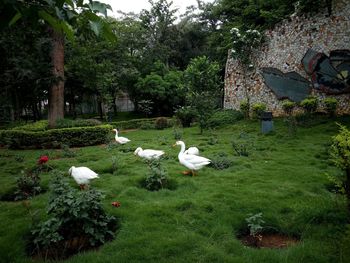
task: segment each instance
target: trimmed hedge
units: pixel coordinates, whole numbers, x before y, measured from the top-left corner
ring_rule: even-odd
[[[144,127],[154,127],[155,129],[155,124],[156,120],[160,118],[160,117],[156,118],[149,118],[135,119],[127,121],[112,122],[108,123],[114,127],[114,128],[123,129],[141,129]],[[171,126],[171,122],[167,117],[168,123],[168,127]]]
[[[238,121],[243,119],[244,117],[242,113],[238,111],[234,110],[218,110],[220,111],[216,111],[210,118],[208,122],[208,127],[217,127],[230,124],[233,124]]]
[[[5,130],[0,132],[0,144],[13,149],[24,148],[30,147],[31,148],[59,148],[63,144],[71,146],[87,146],[105,143],[108,139],[110,133],[111,135],[112,126],[108,125],[101,125],[99,126],[66,128],[60,129],[54,129],[36,132],[17,130]]]

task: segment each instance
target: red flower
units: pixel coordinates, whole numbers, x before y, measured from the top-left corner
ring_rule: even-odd
[[[38,161],[38,165],[39,163],[40,165],[45,163],[49,160],[48,156],[44,155],[46,156],[41,156]]]
[[[112,202],[112,206],[116,207],[120,207],[121,205],[121,203],[117,201],[116,202]]]

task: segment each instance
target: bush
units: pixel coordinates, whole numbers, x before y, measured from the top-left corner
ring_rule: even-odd
[[[260,118],[262,114],[266,109],[266,104],[262,103],[256,103],[252,105],[252,110],[254,118]]]
[[[41,190],[40,183],[40,178],[38,174],[38,172],[29,173],[31,172],[24,174],[20,177],[17,180],[17,189],[15,192],[15,201],[28,199],[40,193],[42,189]]]
[[[190,127],[191,124],[196,115],[196,113],[192,106],[184,106],[182,107],[181,107],[175,111],[175,115],[180,121],[183,127]]]
[[[156,119],[155,122],[155,128],[159,130],[160,130],[164,129],[168,127],[168,122],[167,118],[164,117],[160,117]]]
[[[117,220],[112,216],[108,216],[105,212],[101,204],[102,194],[96,190],[78,191],[72,188],[62,175],[56,174],[51,185],[52,194],[49,201],[48,212],[49,218],[35,227],[31,232],[30,244],[31,254],[41,257],[53,259],[63,259],[71,255],[80,251],[99,246],[114,238],[114,233],[117,227]]]
[[[66,144],[72,146],[87,146],[100,144],[104,143],[108,140],[108,136],[111,132],[112,128],[110,125],[99,125],[101,126],[85,127],[79,127],[59,129],[54,129],[38,132],[34,132],[14,130],[5,130],[0,132],[0,144],[5,145],[10,148],[21,148],[25,147],[40,148],[59,148],[62,144]]]
[[[211,161],[210,166],[217,170],[223,170],[229,168],[233,163],[231,159],[226,156],[227,155],[223,153],[219,154],[219,155],[209,159],[211,159]]]
[[[300,102],[300,106],[304,109],[307,114],[311,114],[315,112],[317,110],[318,102],[317,98],[313,97],[309,97]]]
[[[141,119],[135,119],[127,121],[111,122],[110,125],[114,126],[112,127],[116,127],[119,129],[138,129],[144,127],[149,127],[153,126],[152,129],[154,129],[154,124],[157,118],[143,118]],[[152,125],[148,125],[149,124],[150,124]]]
[[[42,121],[32,122],[34,123],[29,123],[25,125],[13,128],[12,130],[29,131],[33,132],[44,131],[48,129],[48,121],[46,120],[40,120]]]
[[[160,160],[153,160],[150,164],[149,163],[150,171],[143,183],[143,185],[147,190],[152,191],[157,191],[164,188],[169,188],[169,180],[167,179],[166,172],[161,165],[159,161]]]
[[[250,118],[249,117],[250,108],[250,104],[248,100],[244,100],[240,102],[240,110],[246,119]]]
[[[216,111],[210,118],[208,122],[208,126],[211,127],[216,127],[229,124],[233,124],[237,121],[243,119],[244,115],[240,112],[235,110],[219,110],[221,111]]]
[[[296,106],[296,103],[289,100],[284,100],[282,103],[282,107],[285,113],[289,115],[291,115],[293,111]]]
[[[56,122],[56,129],[61,128],[80,127],[93,126],[97,126],[102,124],[102,122],[98,120],[94,119],[78,119],[74,120],[66,119],[58,119]]]
[[[331,97],[324,99],[324,102],[323,100],[325,107],[325,109],[329,115],[330,116],[335,116],[336,111],[338,106],[338,101],[334,98],[329,98]]]

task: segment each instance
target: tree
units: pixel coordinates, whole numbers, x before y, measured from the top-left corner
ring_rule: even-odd
[[[16,12],[8,24],[12,25],[21,18],[29,22],[34,26],[39,26],[42,20],[47,24],[51,33],[52,45],[51,56],[53,80],[49,92],[49,107],[48,118],[50,127],[54,127],[57,119],[64,118],[64,48],[65,36],[72,41],[74,40],[74,32],[73,27],[80,18],[89,22],[90,27],[94,33],[98,35],[102,33],[107,37],[112,38],[112,34],[106,22],[97,15],[99,13],[107,15],[107,10],[111,7],[96,1],[89,0],[89,3],[86,3],[82,0],[50,0],[18,1],[5,0],[1,7],[1,11],[7,10],[11,13]]]
[[[220,102],[222,94],[222,89],[219,84],[221,84],[219,74],[219,64],[215,62],[211,63],[206,56],[203,56],[192,59],[190,63],[184,73],[185,75],[185,85],[188,90],[188,95],[187,99],[190,105],[196,109],[198,119],[200,127],[201,134],[207,126],[208,121],[214,110],[216,108],[220,105]]]

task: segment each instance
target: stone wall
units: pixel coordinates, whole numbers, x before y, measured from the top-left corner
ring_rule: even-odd
[[[248,97],[251,103],[262,102],[266,104],[268,109],[273,112],[275,116],[283,114],[281,103],[269,87],[265,86],[263,76],[259,73],[259,69],[265,67],[271,67],[276,68],[284,72],[295,71],[310,80],[301,63],[303,57],[309,48],[322,52],[328,55],[331,50],[342,49],[350,49],[350,0],[333,0],[333,7],[331,17],[326,11],[313,16],[293,16],[289,19],[283,21],[272,30],[265,32],[267,41],[257,53],[256,66],[252,71],[248,73],[245,81],[246,85],[243,85],[244,81],[243,74],[237,61],[228,58],[226,66],[224,108],[231,109],[239,109],[240,102]],[[343,95],[333,96],[339,100],[339,113],[350,113],[349,100],[349,94]],[[325,95],[316,91],[313,88],[313,95],[323,98]]]

